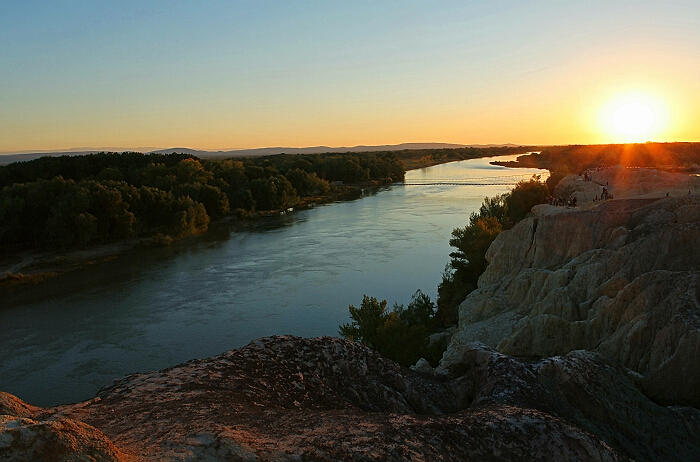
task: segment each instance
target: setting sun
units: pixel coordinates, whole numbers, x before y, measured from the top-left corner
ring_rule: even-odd
[[[614,97],[604,106],[600,113],[601,128],[610,137],[612,142],[641,142],[653,140],[663,133],[668,123],[668,110],[665,104],[658,98],[650,94],[639,92],[628,92]]]

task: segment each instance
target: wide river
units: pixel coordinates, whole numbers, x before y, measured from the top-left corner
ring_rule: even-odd
[[[359,305],[364,294],[405,305],[418,288],[435,300],[438,283],[449,259],[451,230],[467,224],[470,213],[478,209],[484,198],[508,191],[512,185],[396,185],[370,192],[357,200],[333,203],[268,219],[237,229],[220,226],[204,236],[192,238],[171,247],[141,251],[61,276],[26,291],[23,301],[0,307],[0,391],[9,392],[32,404],[46,406],[81,401],[93,397],[101,387],[126,374],[161,369],[192,359],[212,356],[242,346],[259,337],[282,334],[311,337],[337,334],[338,326],[349,321],[348,304]],[[532,169],[509,169],[488,164],[492,160],[513,160],[515,155],[450,163],[407,172],[407,183],[431,180],[528,176],[543,172]]]

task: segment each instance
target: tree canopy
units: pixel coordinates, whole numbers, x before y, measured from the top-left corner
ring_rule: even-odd
[[[136,236],[167,235],[182,237],[206,231],[211,220],[218,220],[234,212],[239,216],[247,216],[255,212],[284,209],[297,204],[305,197],[328,194],[335,187],[333,182],[356,183],[371,181],[388,182],[403,180],[405,170],[396,153],[372,153],[285,155],[215,160],[205,160],[186,154],[146,154],[127,152],[123,153],[102,153],[80,156],[45,157],[25,162],[19,162],[0,167],[0,249],[12,251],[30,248],[38,249],[84,247],[92,243],[105,243]]]
[[[349,310],[352,322],[339,326],[339,334],[348,339],[360,342],[372,349],[406,367],[414,364],[421,358],[428,360],[431,365],[436,367],[446,347],[446,341],[430,343],[428,335],[435,330],[434,318],[435,312],[435,305],[428,296],[417,290],[406,308],[400,304],[394,304],[392,311],[387,311],[387,300],[379,301],[375,298],[364,295],[360,308],[350,305]]]

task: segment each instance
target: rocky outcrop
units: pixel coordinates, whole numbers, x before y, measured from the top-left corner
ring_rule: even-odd
[[[0,392],[0,459],[4,462],[47,461],[86,462],[92,461],[111,462],[126,462],[133,459],[121,453],[103,433],[91,426],[79,421],[51,414],[44,416],[42,409],[27,404],[12,395]]]
[[[613,200],[584,211],[572,209],[551,214],[545,205],[535,209],[535,215],[522,221],[494,241],[486,256],[489,264],[478,285],[460,306],[459,331],[453,338],[440,366],[444,371],[458,362],[471,341],[481,341],[503,353],[523,357],[548,357],[582,349],[596,352],[625,366],[647,396],[662,404],[681,404],[700,407],[700,307],[698,292],[700,281],[700,199],[695,195],[679,198]]]
[[[688,174],[665,172],[650,168],[628,168],[618,165],[618,166],[592,170],[587,172],[592,181],[585,181],[583,176],[575,175],[568,175],[559,182],[553,192],[553,196],[567,198],[576,197],[578,204],[583,204],[602,198],[603,186],[615,199],[628,198],[659,198],[667,196],[677,197],[700,193],[700,177]]]
[[[5,394],[6,400],[13,403],[0,411],[23,414],[8,419],[58,422],[101,430],[123,452],[69,460],[230,460],[234,461],[451,460],[691,461],[700,459],[700,411],[689,407],[660,407],[641,394],[622,369],[596,353],[580,351],[535,362],[518,359],[477,343],[470,344],[446,374],[422,373],[404,369],[360,345],[335,338],[304,339],[295,337],[274,337],[251,342],[247,347],[204,360],[197,360],[158,372],[130,375],[104,388],[95,399],[79,404],[48,409],[35,408]],[[15,424],[0,424],[0,460],[63,460],[16,445]]]

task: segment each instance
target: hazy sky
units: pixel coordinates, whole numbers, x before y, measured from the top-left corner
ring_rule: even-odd
[[[657,140],[700,141],[700,4],[696,1],[494,1],[146,1],[0,1],[0,152],[88,147],[186,147],[208,149],[325,145],[340,146],[418,142],[559,144]],[[625,128],[611,127],[611,120],[629,113],[645,115]]]

